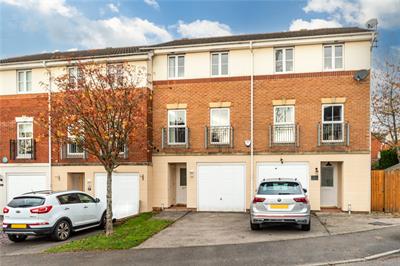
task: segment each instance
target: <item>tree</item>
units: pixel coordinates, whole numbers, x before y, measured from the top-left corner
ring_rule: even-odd
[[[69,73],[59,76],[54,79],[57,90],[51,93],[50,102],[51,132],[53,139],[62,145],[67,144],[75,144],[86,152],[94,157],[103,165],[107,175],[107,185],[106,236],[113,234],[112,215],[112,173],[121,163],[120,153],[124,151],[125,146],[134,136],[138,129],[142,131],[147,122],[147,115],[148,91],[144,88],[139,88],[140,84],[146,84],[146,75],[144,69],[126,64],[111,65],[101,64],[88,64],[78,63],[75,69],[68,69]],[[48,120],[43,118],[43,122]]]
[[[372,85],[373,85],[371,102],[372,106],[372,132],[378,139],[388,144],[391,148],[396,149],[398,158],[400,158],[400,65],[400,61],[393,56],[394,60],[385,60],[383,64],[378,63],[376,69],[373,73],[372,79],[373,77]]]

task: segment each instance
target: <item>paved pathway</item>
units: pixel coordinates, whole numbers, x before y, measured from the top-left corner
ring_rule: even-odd
[[[97,265],[206,265],[294,265],[360,258],[400,248],[400,227],[396,226],[382,229],[348,234],[333,235],[328,237],[320,237],[282,241],[276,241],[255,243],[209,246],[154,249],[153,248],[102,252],[83,252],[56,254],[38,254],[1,257],[1,264],[9,266],[16,265],[20,266],[25,265]]]

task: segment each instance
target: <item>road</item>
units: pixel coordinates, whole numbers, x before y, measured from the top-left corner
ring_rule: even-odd
[[[333,261],[360,258],[400,248],[400,226],[357,233],[303,239],[255,243],[212,246],[152,249],[137,249],[118,251],[90,252],[82,252],[55,254],[7,255],[1,257],[1,263],[8,266],[15,265],[21,266],[26,265],[110,265],[220,265],[294,265]],[[384,263],[383,259],[378,261]],[[394,261],[399,258],[394,257]]]

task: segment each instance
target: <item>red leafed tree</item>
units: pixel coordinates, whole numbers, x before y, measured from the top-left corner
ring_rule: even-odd
[[[51,93],[50,103],[51,131],[53,139],[61,145],[68,144],[75,144],[89,154],[96,158],[103,165],[107,175],[107,186],[106,235],[111,235],[113,231],[112,218],[112,172],[122,163],[120,154],[129,141],[138,130],[147,130],[142,128],[146,124],[147,100],[145,85],[147,85],[145,69],[127,64],[88,64],[78,63],[75,69],[69,69],[69,73],[54,78],[55,91]]]

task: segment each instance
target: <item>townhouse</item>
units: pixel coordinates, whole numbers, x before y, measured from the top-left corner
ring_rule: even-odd
[[[24,189],[79,189],[105,200],[105,174],[100,165],[76,147],[59,147],[51,141],[36,140],[36,129],[25,132],[24,123],[35,120],[35,108],[46,111],[46,92],[39,88],[38,82],[66,71],[74,75],[74,60],[98,60],[107,64],[127,62],[147,69],[148,79],[145,86],[147,95],[145,119],[151,127],[143,127],[142,132],[135,134],[139,139],[132,140],[122,158],[125,163],[116,170],[113,186],[116,209],[120,217],[142,211],[179,205],[202,211],[246,211],[259,183],[265,178],[278,177],[290,177],[299,179],[308,191],[312,209],[319,210],[324,207],[335,207],[343,210],[370,211],[370,87],[369,76],[361,79],[353,78],[358,71],[370,69],[371,47],[375,32],[359,28],[335,28],[274,33],[178,40],[146,47],[112,48],[88,51],[36,55],[2,60],[0,67],[1,83],[0,92],[1,124],[0,155],[3,159],[0,175],[2,204],[17,192],[15,188],[26,175],[23,169],[29,172],[31,180]],[[14,157],[14,145],[18,151],[29,138],[35,147],[30,159]],[[44,169],[34,171],[28,169],[35,165]],[[23,92],[19,91],[20,86],[31,89]],[[40,181],[35,172],[44,174]],[[51,164],[47,158],[51,149]],[[40,105],[40,96],[45,100]]]

